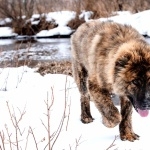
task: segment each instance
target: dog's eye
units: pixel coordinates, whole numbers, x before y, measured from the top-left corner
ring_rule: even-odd
[[[136,79],[132,80],[132,83],[137,86],[138,86],[142,83],[141,82],[139,79]]]

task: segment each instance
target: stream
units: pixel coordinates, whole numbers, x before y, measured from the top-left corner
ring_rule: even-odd
[[[42,61],[59,60],[57,61],[64,60],[70,60],[70,39],[68,38],[58,38],[54,39],[38,39],[34,42],[19,42],[12,39],[10,39],[0,40],[0,53],[1,57],[0,59],[0,63],[5,62],[11,62],[17,59],[19,61],[25,60],[38,61]]]
[[[15,61],[23,61],[25,60],[38,62],[43,61],[41,62],[51,61],[55,60],[53,61],[59,60],[57,61],[66,60],[70,60],[71,56],[70,51],[70,38],[56,38],[52,39],[45,38],[41,39],[38,39],[34,42],[19,42],[12,39],[10,39],[0,40],[0,63],[2,67],[6,61],[8,63],[12,63]],[[150,38],[145,38],[145,39],[149,44],[150,42]]]

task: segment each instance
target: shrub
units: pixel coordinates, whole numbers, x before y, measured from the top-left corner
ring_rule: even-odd
[[[12,21],[10,25],[15,29],[13,30],[19,31],[21,30],[25,23],[25,19],[24,18],[28,19],[31,18],[32,15],[34,11],[34,2],[35,4],[34,0],[23,0],[25,1],[21,0],[1,0],[0,5],[0,12],[3,17],[7,17],[11,19]]]
[[[31,21],[25,21],[29,19],[30,19],[34,12],[39,14],[51,12],[55,11],[59,11],[66,10],[75,11],[77,14],[76,18],[68,23],[68,26],[72,28],[72,29],[76,29],[78,26],[84,22],[84,20],[78,18],[78,16],[82,11],[83,10],[87,11],[91,11],[95,14],[91,17],[94,19],[102,17],[108,17],[115,11],[119,11],[128,10],[134,13],[137,12],[145,10],[150,9],[150,1],[148,0],[96,0],[44,0],[0,0],[0,16],[2,17],[9,18],[13,21],[12,22],[6,25],[13,27],[15,32],[22,35],[33,35],[42,30],[50,29],[56,27],[56,25],[51,22],[50,23],[46,22],[45,18],[40,16],[39,21],[39,25],[31,24]]]

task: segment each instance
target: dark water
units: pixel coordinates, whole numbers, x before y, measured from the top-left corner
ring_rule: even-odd
[[[53,52],[54,49],[56,51],[55,55],[57,55],[57,51],[60,58],[60,59],[63,58],[70,58],[70,39],[68,38],[56,38],[54,39],[38,39],[34,42],[25,42],[27,43],[21,42],[17,42],[17,41],[12,39],[8,39],[2,40],[0,38],[0,50],[1,52],[8,51],[20,51],[18,50],[24,51],[22,50],[26,51],[28,50],[28,51],[32,50],[33,51],[42,51]],[[149,44],[150,42],[150,38],[145,38],[145,39]],[[59,53],[61,50],[62,57],[61,57]],[[66,56],[65,54],[66,52]],[[43,54],[44,56],[44,53]]]
[[[47,46],[53,47],[55,46],[59,47],[59,48],[67,46],[65,45],[70,45],[70,40],[69,38],[65,38],[61,39],[62,38],[49,39],[45,38],[47,39],[37,39],[37,40],[33,42],[19,41],[12,39],[0,39],[0,45],[1,49],[6,50],[13,50],[27,48],[28,46],[37,47],[37,48]]]

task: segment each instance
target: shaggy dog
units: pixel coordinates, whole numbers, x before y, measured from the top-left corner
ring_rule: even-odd
[[[132,113],[132,105],[135,109],[142,117],[147,117],[150,107],[150,46],[138,32],[130,26],[124,25],[119,24],[111,22],[106,22],[92,21],[87,23],[82,24],[72,36],[71,38],[72,60],[73,75],[76,82],[79,90],[81,94],[81,121],[84,123],[89,123],[93,121],[93,118],[90,111],[90,100],[92,100],[102,116],[102,121],[105,126],[111,128],[119,124],[120,136],[121,140],[126,140],[133,141],[139,139],[139,135],[135,134],[132,128],[132,121],[131,117]],[[119,95],[121,107],[120,113],[113,103],[111,99],[111,94]]]

